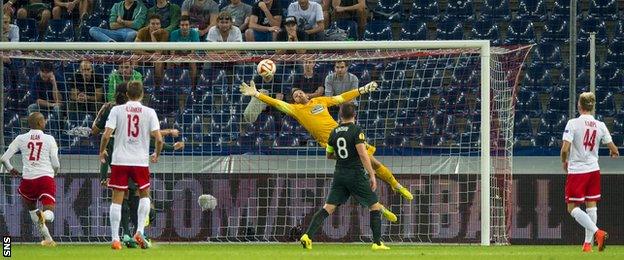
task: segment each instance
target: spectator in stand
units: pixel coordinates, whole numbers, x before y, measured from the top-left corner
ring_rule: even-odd
[[[329,27],[330,17],[329,10],[331,5],[331,1],[333,0],[310,0],[311,2],[315,2],[321,5],[322,7],[324,20],[324,24],[325,28],[328,28]]]
[[[137,30],[141,28],[145,22],[147,9],[143,3],[139,0],[125,0],[114,4],[110,11],[110,16],[109,21],[110,25],[110,29],[105,29],[98,27],[91,27],[89,31],[90,35],[97,41],[102,42],[133,42],[137,34]]]
[[[332,0],[333,14],[334,19],[343,19],[356,20],[358,23],[358,28],[359,36],[363,34],[367,21],[368,16],[368,12],[366,6],[366,0]]]
[[[54,0],[54,7],[52,10],[52,19],[71,19],[75,21],[83,18],[88,14],[93,5],[93,0]]]
[[[290,42],[303,41],[308,41],[307,35],[304,31],[300,30],[297,24],[297,18],[293,16],[290,16],[285,18],[284,22],[284,26],[278,34],[276,40],[277,41],[285,42],[286,41]],[[286,53],[286,50],[277,50],[276,53],[281,54]],[[296,50],[295,53],[305,53],[305,50]],[[288,51],[288,53],[292,53],[292,51]]]
[[[246,41],[273,41],[277,36],[277,34],[280,30],[282,19],[282,9],[278,0],[259,0],[254,6],[249,21],[249,27],[245,32],[245,37]]]
[[[190,17],[191,27],[198,29],[201,39],[206,36],[210,28],[216,25],[217,16],[219,11],[219,6],[215,1],[211,0],[184,0],[181,9],[181,14],[186,15]]]
[[[31,92],[36,102],[28,106],[28,113],[37,112],[45,110],[53,112],[58,116],[62,105],[60,93],[54,73],[54,65],[50,62],[43,62],[39,68],[39,73],[35,76],[31,85]]]
[[[115,94],[116,86],[123,82],[128,81],[143,81],[142,75],[138,71],[134,70],[134,64],[129,61],[123,61],[119,66],[117,70],[115,70],[109,75],[108,80],[108,86],[106,94],[107,98],[106,97],[107,102],[113,102]]]
[[[339,95],[346,92],[359,87],[359,79],[353,74],[348,72],[348,64],[345,60],[340,60],[335,62],[334,71],[325,77],[325,96],[331,97],[332,96]],[[354,99],[353,103],[358,104]]]
[[[179,21],[181,12],[180,7],[176,4],[171,3],[167,0],[156,0],[156,4],[152,7],[147,10],[147,17],[151,17],[152,14],[158,14],[160,17],[161,25],[169,34],[178,28]],[[148,20],[145,26],[149,24]]]
[[[39,31],[43,32],[46,28],[51,17],[52,16],[51,11],[54,0],[28,0],[27,3],[21,3],[21,7],[17,11],[17,19],[23,19],[32,18],[39,21]],[[18,0],[11,0],[4,5],[11,3],[11,6],[15,5],[19,5]],[[6,11],[9,8],[5,8]]]
[[[242,37],[241,32],[238,27],[234,26],[233,27],[232,18],[229,12],[223,11],[218,16],[217,21],[217,26],[211,28],[207,36],[207,42],[242,42]]]
[[[4,13],[3,20],[3,21],[2,42],[19,42],[19,29],[17,25],[10,23],[12,22],[11,15],[10,13]]]
[[[149,25],[144,27],[139,30],[136,37],[135,42],[168,42],[169,38],[169,34],[166,30],[161,27],[161,18],[159,14],[154,13],[148,18]],[[154,62],[155,72],[155,81],[157,84],[161,83],[163,75],[164,69],[162,62]],[[148,53],[155,53],[162,54],[158,51],[142,51],[141,53],[147,54]]]
[[[309,59],[304,61],[303,66],[303,73],[295,77],[294,81],[293,86],[302,90],[307,95],[309,99],[321,96],[323,96],[324,92],[324,84],[323,86],[324,76],[319,73],[315,73],[314,68],[316,64],[314,60]]]
[[[190,18],[186,15],[182,15],[180,19],[179,25],[179,29],[173,31],[170,35],[169,42],[200,42],[199,34],[198,30],[194,28],[191,28],[190,23]],[[196,63],[182,63],[184,64],[188,64],[190,70],[190,74],[191,80],[192,85],[195,85],[195,81],[197,74],[197,67]],[[182,55],[188,54],[192,52],[176,51],[177,54]]]
[[[321,5],[315,2],[310,2],[310,0],[298,0],[290,4],[288,8],[288,16],[295,16],[298,20],[298,26],[302,28],[308,36],[308,40],[317,41],[322,40],[322,36],[325,27],[323,13]]]
[[[93,65],[90,61],[84,60],[80,64],[79,71],[75,75],[73,82],[69,82],[72,86],[70,94],[70,110],[73,111],[87,112],[91,114],[95,115],[98,110],[98,108],[103,102],[103,90],[104,80],[102,75],[94,73]]]
[[[241,0],[230,0],[230,4],[220,10],[223,11],[229,12],[232,18],[232,21],[235,26],[238,27],[241,32],[244,32],[248,28],[249,18],[252,12],[252,7],[246,3],[242,3]]]

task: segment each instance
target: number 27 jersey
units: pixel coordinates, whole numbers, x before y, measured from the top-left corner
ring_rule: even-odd
[[[571,143],[571,149],[568,161],[568,174],[577,174],[588,173],[600,170],[598,162],[598,150],[600,143],[607,144],[612,142],[612,138],[606,126],[603,122],[597,120],[591,115],[582,115],[577,118],[569,120],[565,128],[563,135],[563,140]]]
[[[149,107],[143,106],[140,102],[130,101],[125,104],[113,107],[109,115],[106,123],[106,127],[115,130],[114,147],[112,157],[111,165],[132,166],[138,166],[145,167],[149,166],[149,150],[151,134],[152,131],[160,130],[159,121],[155,111]]]

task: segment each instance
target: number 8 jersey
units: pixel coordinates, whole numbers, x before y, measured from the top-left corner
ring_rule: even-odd
[[[22,154],[22,159],[23,169],[22,178],[29,180],[36,179],[40,177],[47,176],[54,178],[54,168],[58,169],[60,165],[58,157],[58,147],[54,138],[40,130],[31,129],[29,132],[17,136],[13,142],[9,146],[3,157],[7,162],[16,152],[20,151]]]
[[[597,120],[591,115],[582,115],[577,118],[572,119],[568,121],[563,134],[563,140],[571,143],[571,151],[568,160],[568,174],[578,174],[587,173],[600,170],[598,162],[598,150],[600,142],[607,144],[612,142],[612,138],[606,126],[603,122]]]
[[[336,168],[347,168],[364,169],[355,145],[362,143],[366,143],[366,139],[363,130],[358,126],[353,123],[346,123],[338,126],[331,132],[326,149],[327,152],[333,152],[336,156]]]
[[[151,134],[152,131],[160,130],[159,121],[155,111],[151,108],[144,106],[139,102],[135,101],[128,101],[126,104],[113,107],[109,115],[106,123],[106,127],[115,130],[114,147],[112,157],[111,165],[130,166],[138,166],[145,167],[149,166],[149,150]]]

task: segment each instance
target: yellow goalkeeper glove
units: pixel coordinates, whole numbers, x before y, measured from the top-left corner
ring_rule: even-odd
[[[364,94],[369,93],[376,90],[378,86],[378,84],[374,81],[372,81],[362,87],[358,88],[358,90],[360,94]]]
[[[250,83],[248,86],[244,81],[239,87],[239,89],[242,94],[246,96],[253,96],[257,97],[259,94],[259,93],[256,88],[255,83],[254,81],[250,81]]]

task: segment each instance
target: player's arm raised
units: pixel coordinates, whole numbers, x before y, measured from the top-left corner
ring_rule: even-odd
[[[339,95],[333,96],[329,98],[329,103],[328,101],[327,106],[332,106],[344,103],[350,101],[363,94],[369,93],[376,90],[378,88],[378,84],[374,81],[372,81],[361,87],[348,91]]]
[[[246,96],[250,96],[255,97],[267,104],[271,106],[276,108],[282,112],[292,116],[293,110],[293,106],[283,101],[272,98],[267,95],[260,93],[256,88],[254,81],[251,81],[249,85],[244,82],[240,85],[239,89],[242,94]]]
[[[372,167],[369,155],[368,154],[365,143],[358,143],[357,145],[356,143],[356,148],[361,161],[364,167],[368,173],[369,175],[369,180],[371,184],[371,188],[374,192],[375,191],[377,186],[376,183],[375,175],[375,171]]]

